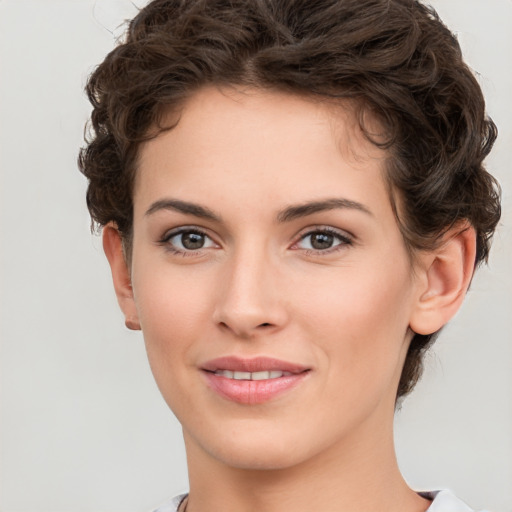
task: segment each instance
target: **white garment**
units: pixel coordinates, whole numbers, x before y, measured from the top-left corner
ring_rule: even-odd
[[[450,491],[442,490],[443,491],[421,492],[419,494],[428,499],[434,500],[426,512],[475,512],[463,502],[453,495]],[[179,505],[186,495],[184,494],[176,497],[166,504],[158,508],[153,512],[177,512]]]
[[[429,499],[433,499],[432,503],[426,512],[475,512],[471,508],[448,490],[440,490],[442,491],[426,492],[420,492],[419,494]]]
[[[188,494],[183,494],[175,497],[170,501],[157,509],[153,512],[177,512],[180,504],[187,495]]]

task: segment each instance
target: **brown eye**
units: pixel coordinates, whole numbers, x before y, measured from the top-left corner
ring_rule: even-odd
[[[334,235],[327,233],[315,233],[310,236],[310,242],[313,249],[318,250],[323,250],[332,247],[334,240]]]
[[[195,250],[199,249],[203,247],[205,243],[205,237],[203,234],[191,232],[186,233],[181,233],[181,245],[186,249],[191,250]]]
[[[343,248],[341,247],[352,245],[352,239],[340,232],[328,228],[312,231],[304,235],[297,244],[298,248],[303,249],[322,252],[329,252],[330,249]]]
[[[216,245],[210,237],[200,231],[188,229],[180,229],[182,230],[171,232],[163,238],[161,243],[167,246],[175,252],[185,253],[191,251],[195,251],[208,248],[216,247]]]

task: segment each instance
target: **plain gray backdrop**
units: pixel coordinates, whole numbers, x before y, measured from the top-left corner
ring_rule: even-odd
[[[91,236],[84,198],[86,185],[75,164],[90,107],[82,91],[88,75],[114,45],[122,20],[136,13],[131,0],[0,0],[0,236],[1,420],[0,511],[5,512],[132,512],[149,510],[170,496],[188,488],[180,427],[160,397],[149,370],[140,333],[127,332],[117,306],[99,237]],[[410,484],[417,489],[450,488],[473,506],[501,512],[512,512],[512,198],[512,0],[439,0],[432,2],[450,28],[457,33],[466,56],[486,94],[489,110],[501,133],[488,166],[499,179],[504,191],[504,214],[492,252],[490,266],[479,271],[462,310],[444,332],[427,361],[425,377],[397,415],[396,436],[400,465]]]

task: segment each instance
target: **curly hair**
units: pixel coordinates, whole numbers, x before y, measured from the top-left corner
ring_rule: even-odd
[[[433,248],[445,231],[463,219],[475,228],[477,239],[476,266],[488,257],[490,241],[500,217],[500,189],[494,178],[485,169],[482,162],[491,149],[497,134],[495,124],[486,116],[484,99],[477,81],[463,60],[459,43],[433,9],[414,0],[153,0],[130,23],[124,40],[112,51],[91,75],[85,88],[93,107],[89,135],[79,157],[79,169],[88,179],[87,203],[93,222],[101,226],[113,221],[117,225],[126,247],[130,250],[133,211],[132,196],[139,144],[168,127],[161,126],[163,114],[179,107],[203,85],[245,85],[357,104],[361,127],[371,142],[390,151],[386,172],[391,200],[405,242],[410,251]],[[423,355],[438,333],[412,336],[396,397],[408,394],[421,376]],[[365,111],[378,119],[385,130],[385,140],[375,140],[364,128]]]

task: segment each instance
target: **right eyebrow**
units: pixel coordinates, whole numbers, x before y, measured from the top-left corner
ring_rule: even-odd
[[[221,222],[221,218],[209,209],[198,204],[181,200],[171,199],[164,199],[153,202],[145,213],[146,217],[158,211],[165,210],[169,210],[191,215],[208,220],[217,222]]]

